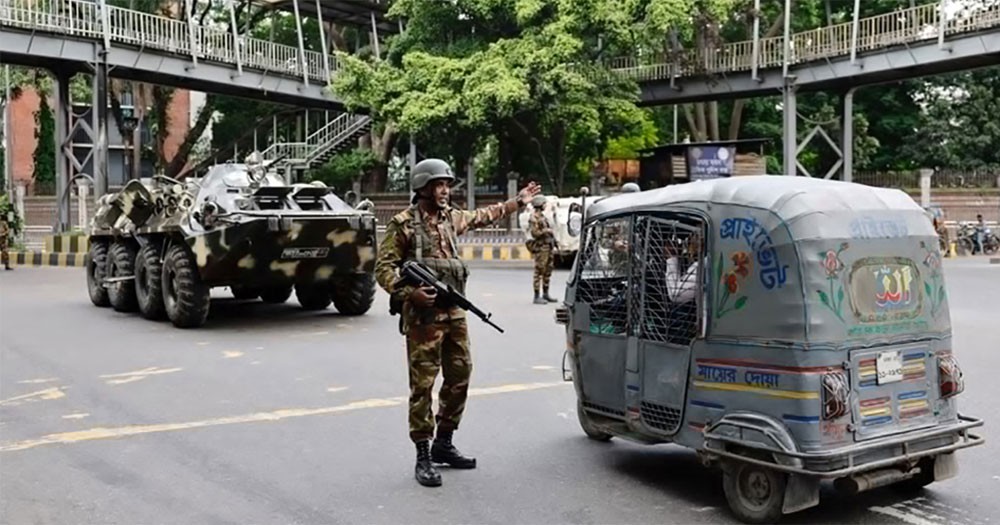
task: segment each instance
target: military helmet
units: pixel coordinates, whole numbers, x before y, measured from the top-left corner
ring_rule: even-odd
[[[541,208],[545,206],[546,199],[543,195],[537,195],[532,199],[531,203],[534,208]]]
[[[629,182],[622,185],[621,190],[622,193],[627,193],[640,192],[641,190],[638,184],[633,182]]]
[[[442,179],[448,179],[450,184],[455,181],[455,177],[449,164],[443,160],[434,158],[429,158],[421,161],[414,166],[411,175],[411,183],[413,191],[420,190],[433,180]]]

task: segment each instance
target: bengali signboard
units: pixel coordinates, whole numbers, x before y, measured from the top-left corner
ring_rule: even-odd
[[[732,176],[735,157],[735,147],[729,146],[697,146],[687,149],[687,168],[690,181],[712,179]]]

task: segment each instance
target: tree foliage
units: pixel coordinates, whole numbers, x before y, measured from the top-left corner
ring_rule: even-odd
[[[53,186],[56,179],[56,167],[55,122],[53,112],[48,103],[47,97],[41,97],[39,108],[34,112],[35,120],[35,131],[34,135],[37,140],[37,144],[33,156],[33,179],[38,186]]]
[[[368,61],[340,54],[341,69],[334,80],[334,90],[352,107],[369,107],[377,117],[398,125],[401,131],[415,137],[419,143],[448,144],[457,168],[463,169],[488,136],[499,138],[498,180],[517,165],[526,166],[557,192],[562,189],[568,172],[583,159],[602,156],[611,137],[636,133],[641,127],[642,113],[635,105],[637,90],[635,84],[608,73],[599,60],[603,57],[659,47],[667,27],[685,27],[695,2],[722,13],[736,3],[732,0],[661,0],[652,2],[593,0],[457,0],[453,2],[425,2],[417,0],[397,0],[389,12],[406,20],[406,31],[391,43],[386,61]],[[518,151],[530,151],[535,159],[514,158],[515,145]]]

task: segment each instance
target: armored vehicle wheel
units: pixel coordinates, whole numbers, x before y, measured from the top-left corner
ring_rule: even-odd
[[[775,523],[781,516],[787,479],[787,475],[775,470],[743,462],[735,462],[724,467],[724,475],[723,482],[725,495],[731,510],[743,523]]]
[[[232,293],[235,299],[240,300],[249,300],[258,298],[261,293],[259,289],[246,286],[235,285],[230,287]]]
[[[92,302],[95,306],[102,307],[106,307],[110,305],[110,301],[108,296],[108,292],[103,283],[106,274],[108,253],[108,243],[104,241],[91,241],[87,264],[87,282],[89,295]]]
[[[283,287],[285,286],[280,286],[276,287],[265,288],[260,291],[260,297],[265,303],[274,304],[280,304],[286,302],[291,295],[292,291],[292,286]]]
[[[109,254],[106,274],[108,278],[127,277],[134,277],[135,273],[136,247],[130,242],[125,240],[119,240],[111,245]],[[134,279],[110,282],[107,288],[110,302],[115,310],[121,312],[135,312],[138,308]]]
[[[582,403],[578,400],[577,409],[578,419],[582,429],[589,439],[602,442],[607,442],[611,440],[612,435],[597,428],[590,419],[584,410]]]
[[[298,301],[303,308],[307,310],[320,310],[325,309],[331,304],[331,298],[326,286],[323,286],[317,283],[309,283],[307,284],[295,284],[295,291]]]
[[[193,257],[184,245],[176,244],[168,249],[164,258],[162,272],[162,290],[165,308],[167,315],[173,324],[180,328],[200,327],[207,318],[210,302],[209,288],[202,283]]]
[[[362,274],[339,279],[333,283],[330,293],[335,307],[341,314],[353,316],[365,314],[372,306],[375,290],[374,275]]]
[[[162,319],[165,315],[162,286],[162,263],[160,259],[160,245],[156,243],[151,243],[141,247],[136,257],[135,270],[135,289],[140,313],[144,318],[152,320]]]

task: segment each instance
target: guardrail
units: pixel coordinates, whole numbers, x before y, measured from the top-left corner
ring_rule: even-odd
[[[936,39],[943,44],[943,38],[947,36],[1000,27],[1000,1],[987,0],[980,2],[941,2],[913,7],[859,20],[856,37],[853,21],[793,34],[789,40],[789,65],[855,55],[859,53]],[[719,48],[705,50],[687,49],[672,53],[650,53],[646,56],[633,56],[611,59],[608,64],[613,71],[641,82],[706,74],[727,73],[752,70],[755,64],[753,40],[722,44]],[[756,67],[760,69],[784,67],[784,36],[757,39]]]
[[[326,85],[330,80],[325,71],[336,71],[336,59],[319,52],[306,50],[301,57],[299,48],[235,34],[222,27],[199,25],[158,15],[82,0],[51,0],[47,2],[32,0],[3,0],[0,4],[0,25],[63,35],[67,37],[104,40],[106,44],[119,44],[142,49],[150,49],[201,60],[227,64],[237,69],[245,67],[270,73],[313,80]]]

